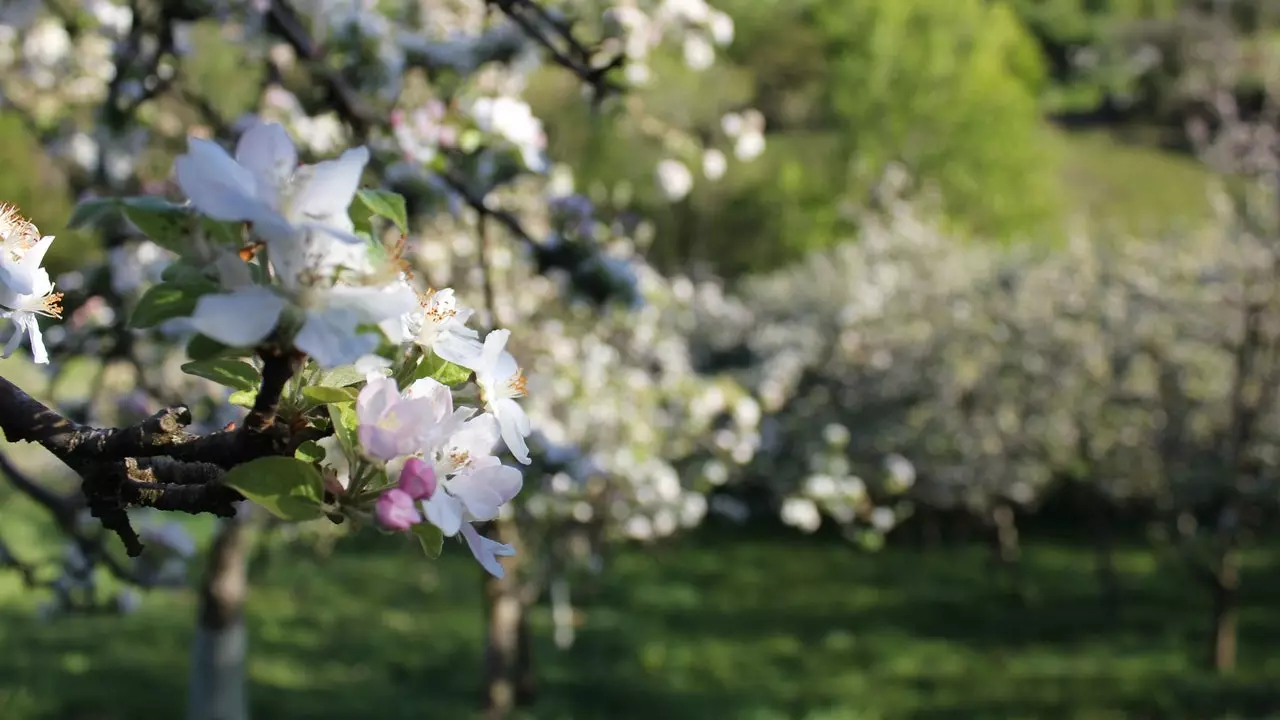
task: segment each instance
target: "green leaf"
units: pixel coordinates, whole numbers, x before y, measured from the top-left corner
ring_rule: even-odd
[[[362,189],[357,192],[357,197],[363,205],[371,214],[390,220],[403,233],[408,231],[407,207],[404,198],[397,193],[376,189]]]
[[[211,281],[210,277],[206,274],[207,265],[191,259],[181,258],[165,267],[161,274],[161,281],[177,284],[193,284]]]
[[[181,284],[169,283],[162,283],[152,286],[142,297],[133,311],[130,321],[130,327],[141,329],[151,328],[169,319],[190,316],[199,297],[217,290],[217,286],[211,282]]]
[[[358,457],[357,449],[358,443],[356,430],[358,422],[354,402],[328,404],[327,408],[333,424],[334,431],[345,454],[350,458]]]
[[[284,520],[297,522],[321,518],[324,514],[322,507],[324,490],[323,478],[317,469],[310,463],[291,457],[264,457],[237,466],[228,471],[222,482],[238,491],[248,499],[262,506],[273,515]]]
[[[319,446],[317,442],[313,440],[307,440],[300,444],[295,453],[296,458],[305,462],[313,463],[317,463],[321,461],[325,458],[326,453],[323,447]]]
[[[255,390],[251,391],[241,390],[232,393],[228,398],[228,402],[233,405],[251,409],[256,401],[257,391]]]
[[[188,247],[190,234],[195,224],[196,216],[185,207],[155,196],[127,197],[120,201],[125,217],[150,239],[162,247],[181,254]]]
[[[114,198],[91,198],[78,203],[73,210],[66,224],[67,229],[74,229],[88,226],[99,222],[102,218],[118,209],[118,201]]]
[[[425,554],[431,559],[438,559],[442,552],[444,537],[440,529],[429,522],[421,522],[410,527],[411,531],[418,539]]]
[[[342,366],[323,373],[317,381],[316,384],[321,386],[335,388],[345,387],[356,384],[365,380],[365,376],[356,370],[354,366]]]
[[[219,357],[244,357],[253,353],[249,348],[230,347],[201,334],[196,334],[189,342],[186,348],[187,356],[194,361],[208,360]]]
[[[431,378],[445,385],[453,387],[467,383],[473,371],[445,360],[439,357],[432,352],[421,360],[414,375],[415,379]]]
[[[257,368],[245,361],[231,358],[214,358],[206,360],[193,361],[180,366],[184,372],[211,380],[225,386],[242,391],[257,391],[262,378]]]
[[[206,238],[215,242],[238,246],[243,242],[242,223],[238,221],[231,222],[219,221],[200,216],[200,227],[204,230]]]
[[[303,396],[317,404],[327,404],[353,402],[359,394],[359,390],[352,387],[339,387],[309,386],[302,389]]]

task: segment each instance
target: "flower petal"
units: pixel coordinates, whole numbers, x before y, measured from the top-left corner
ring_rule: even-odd
[[[505,354],[505,347],[511,332],[502,328],[488,333],[483,343],[481,355],[477,361],[476,373],[498,377],[495,372],[500,359]]]
[[[250,171],[236,163],[226,151],[214,142],[198,138],[189,138],[188,153],[175,159],[177,182],[196,208],[213,219],[226,221],[251,220],[267,209],[257,197],[256,180]]]
[[[294,339],[294,345],[312,357],[322,369],[331,369],[338,366],[352,363],[364,355],[374,351],[378,345],[378,338],[370,333],[362,333],[357,330],[361,318],[355,311],[339,307],[308,311],[303,326]]]
[[[268,336],[275,327],[285,304],[285,300],[264,286],[251,286],[236,290],[230,293],[205,295],[198,300],[191,318],[192,326],[199,332],[224,344],[235,347],[246,347],[254,345]]]
[[[344,152],[339,158],[318,163],[310,168],[311,172],[296,200],[295,210],[302,215],[311,218],[322,218],[337,211],[346,212],[353,200],[369,157],[368,149],[362,146]]]
[[[497,398],[490,402],[493,406],[500,426],[502,438],[508,449],[519,462],[526,465],[531,463],[528,447],[525,439],[531,431],[530,420],[522,407],[516,402],[509,398]]]
[[[279,207],[278,189],[286,186],[298,165],[297,152],[291,139],[283,127],[276,123],[258,123],[242,135],[237,145],[235,159],[238,164],[248,169],[255,177],[259,197],[274,209]]]
[[[471,525],[467,523],[461,530],[464,538],[473,555],[485,570],[495,577],[500,579],[504,577],[505,571],[496,558],[515,556],[515,550],[512,546],[497,542],[480,535]]]
[[[450,537],[456,534],[464,526],[463,519],[463,505],[459,500],[446,492],[437,492],[429,499],[421,503],[427,520],[440,529],[443,535]]]
[[[482,344],[477,340],[461,336],[451,331],[439,333],[431,346],[431,350],[442,359],[468,369],[474,370],[480,361],[483,348]]]

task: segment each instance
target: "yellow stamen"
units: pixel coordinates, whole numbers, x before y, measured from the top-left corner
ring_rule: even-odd
[[[51,292],[42,298],[41,305],[41,313],[57,319],[61,319],[63,310],[61,302],[64,296],[62,292]]]
[[[526,383],[526,379],[521,370],[518,368],[516,373],[508,383],[515,396],[519,397],[527,395]]]

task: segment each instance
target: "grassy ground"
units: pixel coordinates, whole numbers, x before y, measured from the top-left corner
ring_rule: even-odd
[[[1062,132],[1055,134],[1061,143],[1063,182],[1073,213],[1082,213],[1089,221],[1106,229],[1118,229],[1138,233],[1161,233],[1199,224],[1213,218],[1208,188],[1212,175],[1195,159],[1157,148],[1128,143],[1104,132]]]
[[[872,557],[821,542],[719,536],[689,539],[668,547],[628,551],[615,558],[592,599],[577,645],[562,653],[540,638],[536,652],[542,679],[541,701],[528,718],[609,718],[861,720],[867,718],[1255,718],[1280,709],[1280,587],[1274,582],[1280,554],[1259,552],[1249,556],[1240,672],[1223,682],[1194,669],[1205,643],[1206,604],[1202,595],[1176,572],[1158,572],[1152,555],[1138,550],[1122,552],[1120,564],[1129,593],[1119,613],[1108,612],[1097,596],[1088,552],[1058,545],[1030,546],[1025,570],[1026,606],[1020,606],[996,588],[979,547],[922,554],[894,549]],[[473,716],[477,692],[481,617],[478,573],[462,548],[449,546],[444,561],[428,565],[394,538],[377,538],[343,547],[327,561],[307,555],[279,555],[251,597],[252,697],[259,718],[464,718]],[[179,717],[194,605],[190,593],[152,594],[134,616],[33,620],[33,599],[8,576],[0,584],[0,718],[108,720]],[[545,611],[535,615],[540,637],[549,636]]]

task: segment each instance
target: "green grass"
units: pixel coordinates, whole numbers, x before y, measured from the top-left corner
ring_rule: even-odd
[[[922,553],[892,549],[870,557],[836,544],[788,538],[747,538],[720,534],[651,549],[630,549],[615,557],[591,595],[577,645],[563,653],[550,645],[546,610],[534,614],[541,699],[526,717],[547,719],[708,718],[847,720],[870,718],[1173,718],[1256,717],[1280,707],[1280,587],[1275,582],[1278,554],[1258,551],[1249,557],[1242,625],[1241,671],[1222,681],[1196,668],[1206,643],[1207,602],[1185,576],[1158,567],[1145,550],[1123,550],[1118,559],[1128,593],[1118,614],[1105,609],[1092,578],[1090,552],[1059,545],[1028,547],[1024,606],[997,589],[981,547]],[[279,555],[251,596],[251,692],[256,718],[473,718],[479,693],[480,576],[464,549],[450,545],[441,563],[425,563],[396,538],[370,537],[344,545],[327,560],[304,553]],[[0,719],[112,720],[180,717],[194,603],[191,593],[152,594],[134,616],[68,618],[46,623],[33,621],[34,598],[5,575],[0,588]]]
[[[1063,186],[1069,200],[1068,206],[1082,214],[1101,229],[1114,229],[1140,233],[1159,233],[1201,224],[1213,218],[1208,189],[1212,176],[1205,167],[1193,158],[1157,148],[1126,142],[1104,132],[1060,132]]]

